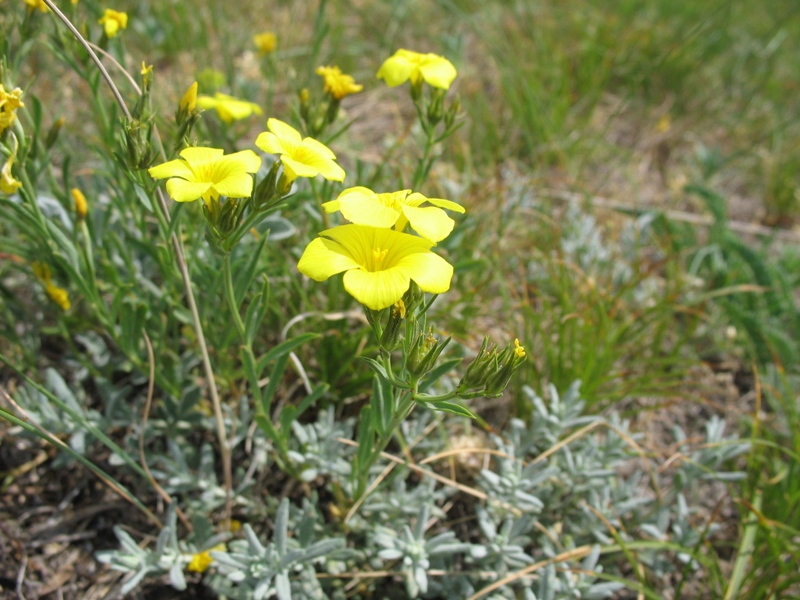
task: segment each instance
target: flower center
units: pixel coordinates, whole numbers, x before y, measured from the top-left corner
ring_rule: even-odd
[[[373,248],[372,252],[373,262],[373,266],[375,271],[382,269],[382,264],[388,252],[388,249]]]

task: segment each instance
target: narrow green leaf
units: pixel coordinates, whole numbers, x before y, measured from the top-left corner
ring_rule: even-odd
[[[424,378],[420,384],[419,389],[420,392],[424,392],[444,375],[450,371],[463,360],[460,358],[453,358],[445,361],[430,371]]]
[[[255,250],[251,252],[249,259],[243,269],[238,265],[233,271],[237,276],[234,285],[234,289],[235,297],[239,307],[242,303],[247,291],[250,287],[257,274],[258,263],[262,252],[269,236],[264,235],[260,240],[256,246]]]
[[[477,419],[477,416],[465,407],[457,403],[448,401],[441,401],[437,402],[418,402],[435,411],[444,412],[473,419]]]
[[[279,344],[273,348],[259,359],[257,365],[257,372],[261,373],[271,361],[285,356],[297,347],[310,340],[320,337],[320,334],[314,333],[304,333]]]

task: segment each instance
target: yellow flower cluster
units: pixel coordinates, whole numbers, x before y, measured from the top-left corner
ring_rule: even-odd
[[[64,311],[70,310],[71,305],[67,290],[61,288],[53,283],[51,273],[48,265],[37,261],[30,264],[34,275],[41,281],[45,287],[45,291],[52,301],[56,303]]]
[[[6,91],[2,84],[0,84],[0,135],[6,129],[12,126],[16,118],[16,110],[24,106],[21,100],[23,91],[19,88],[16,88],[10,91]]]
[[[322,204],[327,213],[339,212],[351,223],[325,230],[305,248],[298,265],[298,271],[319,282],[342,272],[345,289],[361,303],[374,310],[397,306],[413,281],[425,292],[439,294],[449,289],[453,273],[453,266],[430,249],[451,233],[455,223],[443,209],[464,214],[464,207],[449,200],[427,197],[411,190],[377,193],[365,187],[346,188],[335,200]],[[225,155],[223,150],[210,148],[185,148],[179,158],[150,168],[149,173],[154,179],[167,179],[167,191],[174,200],[184,203],[202,198],[208,204],[222,197],[247,198],[253,194],[253,174],[259,170],[262,160],[250,150]],[[345,172],[336,162],[336,156],[327,146],[313,138],[305,136],[285,122],[270,117],[267,122],[268,130],[258,135],[254,144],[264,152],[278,155],[283,168],[283,182],[290,183],[299,177],[313,178],[319,175],[330,181],[345,181]],[[392,87],[410,79],[414,86],[424,81],[435,87],[447,89],[457,74],[453,65],[441,56],[400,50],[385,62],[377,74]],[[195,97],[198,108],[214,108],[222,120],[228,122],[262,112],[256,104],[218,93],[214,96]],[[337,67],[319,67],[316,73],[323,77],[326,93],[337,100],[364,88]],[[274,49],[274,39],[262,34],[253,41],[264,53]],[[193,104],[197,89],[193,85],[181,101],[181,109]],[[407,225],[419,235],[404,233]]]

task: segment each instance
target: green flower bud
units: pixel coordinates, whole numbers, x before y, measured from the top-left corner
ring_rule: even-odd
[[[407,310],[403,300],[401,299],[391,307],[389,319],[387,324],[382,333],[380,341],[380,347],[388,351],[391,351],[397,348],[399,336],[404,319],[405,319]]]
[[[427,113],[428,123],[430,126],[434,126],[440,122],[444,115],[444,100],[446,91],[438,88],[432,91],[430,100],[427,109]]]

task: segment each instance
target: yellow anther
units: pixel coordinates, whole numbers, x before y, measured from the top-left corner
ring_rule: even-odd
[[[373,256],[374,262],[378,264],[382,262],[388,253],[388,249],[373,248]]]
[[[406,307],[402,299],[400,299],[394,304],[393,309],[395,315],[399,315],[401,319],[406,317]]]

